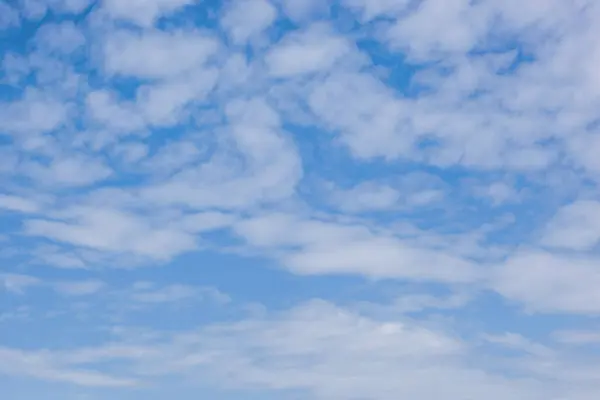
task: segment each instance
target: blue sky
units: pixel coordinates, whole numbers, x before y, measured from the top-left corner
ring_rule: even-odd
[[[7,399],[245,399],[391,399],[592,400],[600,394],[600,257],[600,128],[597,109],[600,104],[600,3],[594,1],[440,0],[228,0],[0,0],[0,311],[0,390]]]

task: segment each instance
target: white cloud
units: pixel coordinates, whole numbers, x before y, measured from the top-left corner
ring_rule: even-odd
[[[152,304],[172,303],[176,302],[187,301],[198,299],[204,299],[222,304],[227,303],[231,300],[229,296],[214,288],[200,287],[201,288],[185,285],[179,285],[170,285],[160,288],[137,286],[136,290],[131,295],[131,299],[136,302]]]
[[[66,121],[68,114],[68,109],[66,104],[38,90],[30,89],[25,91],[24,95],[20,101],[5,103],[0,106],[0,132],[27,137],[52,131],[58,128]]]
[[[53,284],[53,288],[59,293],[66,296],[86,296],[95,294],[99,292],[105,286],[104,282],[96,280],[88,280],[90,281],[68,282],[57,282]]]
[[[457,164],[478,169],[507,168],[517,170],[537,170],[546,168],[554,159],[553,149],[536,146],[535,141],[540,138],[532,136],[529,125],[512,116],[506,115],[476,102],[470,103],[464,100],[464,95],[453,88],[460,80],[437,83],[438,96],[415,100],[400,97],[371,73],[339,72],[333,74],[314,88],[308,99],[311,109],[323,122],[327,128],[340,133],[341,139],[349,148],[355,157],[365,159],[384,157],[389,160],[408,159],[445,168]],[[430,140],[432,146],[421,149],[419,144]],[[519,143],[519,147],[512,143],[514,136]],[[539,121],[541,127],[550,121]],[[470,73],[471,69],[464,67]]]
[[[208,34],[190,30],[165,31],[155,30],[139,33],[123,30],[118,30],[108,36],[103,43],[104,69],[110,75],[139,79],[143,84],[136,87],[134,99],[121,99],[115,91],[102,89],[91,92],[87,97],[87,115],[96,126],[99,134],[93,135],[88,139],[94,147],[101,148],[124,136],[145,135],[151,128],[177,126],[190,115],[188,108],[204,101],[216,84],[219,77],[219,71],[215,68],[206,66],[209,59],[217,53],[220,45],[216,39]],[[171,61],[178,60],[177,64]]]
[[[130,0],[126,1],[116,0],[105,0],[103,3],[103,10],[110,16],[118,20],[126,20],[145,27],[150,27],[161,17],[171,14],[181,9],[186,6],[196,3],[196,0]]]
[[[320,16],[327,15],[331,6],[330,0],[280,0],[284,11],[292,20],[301,22],[316,16]]]
[[[38,20],[45,16],[50,9],[53,13],[62,14],[78,14],[82,12],[92,4],[94,0],[19,0],[20,9],[26,18],[31,19]]]
[[[225,9],[221,21],[221,25],[228,33],[233,43],[238,44],[245,44],[247,41],[255,38],[269,27],[273,23],[277,16],[277,10],[271,3],[266,0],[234,0]]]
[[[357,212],[373,210],[385,210],[398,207],[401,201],[401,193],[397,190],[387,185],[381,184],[374,182],[363,182],[358,185],[348,190],[339,189],[335,190],[331,194],[331,201],[334,205],[347,212]]]
[[[150,79],[168,78],[186,73],[194,70],[197,72],[218,49],[218,43],[212,38],[204,34],[197,32],[178,31],[174,32],[164,32],[156,30],[141,34],[128,31],[117,31],[109,36],[104,43],[104,67],[108,74],[119,74],[141,78]]]
[[[0,349],[0,373],[87,386],[127,386],[179,376],[220,386],[299,391],[315,398],[484,398],[588,400],[598,393],[597,372],[575,353],[597,343],[597,337],[558,317],[556,323],[569,331],[555,334],[553,347],[515,332],[485,335],[473,353],[473,337],[462,340],[439,326],[450,320],[461,329],[473,325],[473,314],[460,309],[482,291],[491,290],[530,313],[597,315],[600,311],[598,259],[594,254],[600,238],[598,109],[600,90],[597,68],[600,7],[591,1],[519,0],[474,2],[467,0],[347,0],[332,21],[310,22],[326,15],[329,2],[289,0],[233,0],[217,10],[205,3],[188,0],[103,1],[76,24],[67,21],[91,4],[88,0],[20,1],[23,18],[48,20],[26,41],[3,57],[0,114],[0,171],[5,187],[0,203],[8,228],[0,234],[5,248],[0,284],[9,292],[24,294],[28,288],[45,289],[65,303],[90,302],[105,293],[95,274],[99,267],[153,265],[199,249],[264,257],[291,274],[349,276],[370,280],[367,296],[378,297],[381,282],[402,285],[422,283],[426,293],[397,295],[392,305],[357,305],[383,319],[317,301],[287,311],[175,333],[150,332],[155,339],[93,347],[53,350],[47,337],[40,341],[45,351]],[[215,288],[157,282],[105,292],[147,311],[162,304],[180,306],[199,300],[226,303],[231,299]],[[29,267],[82,268],[90,280],[45,280],[11,272]],[[0,1],[0,24],[10,36],[21,21]],[[538,226],[540,212],[568,201],[545,226]],[[206,27],[192,27],[196,2],[208,13]],[[344,296],[345,280],[329,280],[331,298]],[[451,317],[419,321],[405,317],[443,311]],[[454,190],[456,182],[468,182],[467,194],[491,200],[475,201]],[[493,207],[510,203],[513,225]],[[493,344],[512,354],[505,358],[486,349]],[[177,14],[186,26],[159,20]],[[314,183],[331,182],[324,192]],[[12,234],[13,226],[23,227],[22,235]]]
[[[0,209],[25,213],[34,213],[39,210],[39,205],[35,201],[17,196],[0,194]]]
[[[182,220],[182,228],[190,232],[202,232],[216,230],[229,227],[236,221],[237,217],[232,214],[228,214],[217,212],[204,212],[202,213],[189,214]]]
[[[132,299],[135,301],[145,303],[164,303],[175,302],[196,297],[197,293],[196,289],[192,287],[183,285],[172,285],[156,290],[140,290],[132,294]]]
[[[597,267],[598,260],[591,258],[566,257],[538,251],[523,251],[511,257],[502,265],[497,267],[491,282],[492,288],[509,300],[521,302],[528,310],[535,312],[596,314],[600,312],[600,294],[597,289],[600,282],[600,272]]]
[[[64,157],[57,156],[49,165],[34,162],[23,164],[23,172],[43,185],[54,185],[71,187],[86,186],[108,178],[114,172],[100,159],[88,157],[74,153]]]
[[[443,65],[424,64],[413,77],[409,90],[422,85],[428,95],[402,97],[403,88],[396,92],[365,71],[359,74],[334,74],[328,79],[316,85],[308,99],[313,111],[321,119],[327,128],[338,132],[355,156],[363,158],[413,159],[419,162],[445,167],[458,164],[468,168],[485,169],[505,168],[520,171],[543,170],[557,161],[560,143],[544,144],[547,140],[564,136],[564,132],[585,132],[587,124],[593,123],[596,114],[585,103],[594,102],[598,92],[586,73],[575,73],[567,67],[568,61],[578,57],[571,48],[581,49],[580,42],[593,33],[595,25],[582,21],[581,29],[574,29],[572,21],[580,21],[579,6],[562,2],[553,2],[551,8],[542,7],[539,3],[529,4],[525,14],[519,12],[516,3],[488,2],[471,5],[468,1],[437,2],[432,0],[423,2],[398,18],[391,9],[388,18],[397,18],[396,26],[389,35],[400,32],[394,41],[401,49],[391,51],[399,57],[406,51],[410,61],[443,59]],[[523,39],[545,44],[537,48],[547,50],[532,62],[519,65],[513,74],[503,74],[498,59],[505,58],[509,67],[516,54],[513,49],[479,56],[468,54],[474,48],[496,45],[485,41],[490,38],[509,36],[516,31],[524,35]],[[566,32],[561,42],[551,46],[543,40],[553,40],[549,32]],[[567,100],[575,87],[587,87],[576,99]],[[585,133],[583,140],[578,134],[569,137],[584,143],[592,138]],[[494,15],[499,18],[499,24],[485,24],[486,19]],[[433,145],[421,149],[418,144],[424,140]],[[558,110],[553,118],[543,110]],[[412,65],[397,67],[411,73]],[[587,166],[593,167],[593,159],[588,156]],[[424,24],[419,20],[438,21]],[[582,64],[590,65],[588,57]],[[580,145],[573,148],[586,148]]]
[[[86,269],[87,267],[85,259],[74,251],[68,251],[57,246],[53,246],[43,245],[45,246],[40,246],[31,252],[33,257],[32,262],[35,265],[40,265],[49,266],[66,269]]]
[[[362,22],[367,22],[375,18],[386,15],[393,15],[398,13],[406,8],[410,4],[410,0],[344,0],[344,4],[348,7],[360,13]]]
[[[325,122],[330,129],[341,132],[341,139],[345,142],[356,157],[367,158],[383,155],[392,158],[400,154],[407,154],[412,148],[413,139],[408,131],[401,132],[399,127],[406,112],[410,112],[408,107],[403,107],[396,99],[391,90],[373,76],[366,74],[337,72],[332,74],[321,84],[315,87],[308,99],[312,111]]]
[[[38,29],[36,33],[35,41],[38,46],[46,52],[52,53],[56,52],[64,54],[69,54],[82,47],[85,45],[86,39],[80,29],[73,22],[63,22],[59,24],[45,24]]]
[[[217,72],[214,70],[205,70],[192,78],[188,77],[170,81],[159,85],[147,86],[142,86],[137,94],[137,103],[140,112],[149,123],[155,126],[169,126],[178,125],[183,117],[183,112],[186,105],[195,100],[204,100],[205,96],[212,90],[217,80]]]
[[[93,0],[49,0],[50,4],[55,12],[57,11],[66,13],[77,14],[81,13],[91,5],[93,4]]]
[[[303,32],[290,34],[270,50],[265,59],[272,76],[281,78],[299,76],[307,74],[327,71],[337,62],[351,51],[353,46],[344,38],[339,36],[332,32],[330,27],[320,24],[315,24]]]
[[[398,295],[391,304],[382,305],[365,302],[359,304],[359,308],[374,314],[393,315],[421,312],[429,310],[445,310],[460,309],[474,299],[473,295],[467,292],[457,292],[447,296],[436,296],[427,294],[411,293]]]
[[[25,225],[25,233],[32,236],[38,236],[65,243],[110,253],[128,253],[149,259],[166,260],[182,252],[193,250],[196,246],[196,241],[194,237],[180,230],[166,226],[153,228],[152,223],[143,219],[138,216],[117,210],[88,207],[80,207],[67,210],[63,220],[46,220],[40,219],[27,221]]]
[[[121,158],[125,164],[134,164],[144,159],[148,156],[148,146],[142,143],[136,142],[129,143],[121,143],[117,145],[112,148],[112,153],[119,158]]]
[[[502,335],[485,335],[484,339],[488,342],[534,355],[544,358],[548,358],[554,356],[554,351],[546,346],[534,342],[526,338],[519,334],[511,333],[506,333]]]
[[[386,35],[393,46],[398,46],[407,51],[410,57],[420,60],[426,60],[454,53],[465,53],[472,49],[490,26],[492,21],[483,6],[474,4],[467,0],[451,0],[447,1],[433,0],[420,2],[414,11],[404,18],[400,17]]]
[[[395,178],[390,184],[376,181],[364,181],[353,187],[346,189],[340,188],[330,184],[328,190],[329,201],[335,207],[348,213],[357,212],[401,210],[410,210],[440,204],[444,199],[445,195],[442,182],[433,176],[417,173],[411,173]]]
[[[292,271],[303,274],[355,274],[381,278],[392,277],[399,279],[407,279],[421,281],[468,282],[476,280],[478,275],[474,266],[467,261],[451,255],[440,253],[434,250],[424,249],[405,244],[396,239],[371,237],[356,241],[336,243],[327,247],[316,245],[308,248],[303,252],[293,253],[283,260]]]
[[[0,323],[5,323],[8,321],[25,321],[30,320],[31,316],[31,310],[26,306],[21,306],[13,310],[9,311],[0,313]]]
[[[388,234],[378,234],[371,232],[367,226],[355,224],[339,224],[307,219],[303,220],[290,215],[272,214],[241,221],[234,226],[235,232],[251,245],[264,249],[278,258],[283,265],[298,274],[343,274],[360,275],[377,278],[392,278],[422,281],[436,281],[453,283],[478,281],[480,272],[473,263],[451,253],[398,238]]]
[[[89,117],[94,122],[101,124],[104,128],[122,135],[128,135],[146,128],[146,122],[136,109],[135,104],[128,102],[120,102],[113,93],[103,90],[91,91],[87,96],[86,101],[86,106]],[[103,146],[107,143],[100,141],[97,143],[93,143],[94,147]]]
[[[51,363],[46,353],[25,352],[23,351],[0,347],[0,372],[5,375],[14,376],[24,376],[52,382],[64,382],[84,386],[109,387],[126,387],[136,385],[135,381],[108,376],[104,374],[77,369],[62,368]]]
[[[9,274],[0,274],[0,281],[6,290],[13,293],[22,294],[24,289],[27,289],[28,287],[37,286],[42,283],[38,278],[30,276],[25,275]]]
[[[255,87],[260,85],[262,82],[256,77],[261,71],[253,64],[249,63],[246,56],[238,52],[234,52],[229,56],[220,69],[219,91],[229,94],[233,91],[241,90],[250,88],[250,92]]]
[[[150,158],[146,160],[145,167],[153,171],[158,174],[167,176],[180,171],[184,168],[191,165],[204,158],[204,153],[199,146],[192,141],[177,141],[166,144],[161,148]]]
[[[39,20],[43,18],[46,14],[48,10],[48,5],[46,0],[21,0],[20,3],[22,13],[25,18],[33,20]]]
[[[592,369],[581,369],[564,380],[554,380],[556,371],[544,370],[540,379],[520,379],[489,371],[503,364],[501,358],[488,359],[485,366],[474,363],[470,355],[483,350],[471,347],[453,335],[410,319],[377,319],[322,301],[312,301],[283,312],[171,334],[150,331],[119,334],[120,340],[95,347],[78,348],[66,351],[28,352],[4,348],[0,356],[4,366],[10,360],[16,367],[4,372],[52,380],[66,380],[79,385],[113,386],[160,381],[162,377],[192,379],[196,383],[222,389],[251,388],[275,392],[284,390],[301,391],[306,398],[343,398],[388,399],[405,398],[438,399],[441,392],[450,399],[487,397],[493,399],[547,399],[554,395],[566,395],[568,399],[582,400],[596,388],[593,377],[583,378],[581,374]],[[80,369],[107,361],[117,366],[121,374]],[[525,349],[538,349],[524,338],[502,341],[512,345],[528,344]],[[579,392],[575,387],[589,388],[588,392]],[[581,386],[573,385],[577,377]],[[530,361],[536,363],[543,359],[535,358]],[[37,360],[27,364],[23,360]]]
[[[557,341],[564,344],[577,346],[596,345],[600,344],[600,333],[596,331],[558,331],[553,333],[553,338]]]
[[[508,203],[515,203],[522,199],[522,194],[516,190],[511,183],[504,182],[495,182],[485,185],[478,185],[473,188],[475,195],[489,200],[496,206]]]
[[[258,204],[282,200],[292,196],[302,173],[301,163],[293,142],[281,132],[279,116],[260,98],[246,101],[235,101],[227,105],[229,125],[222,135],[226,135],[230,146],[225,146],[217,151],[210,160],[190,167],[165,182],[147,188],[142,191],[142,197],[150,202],[166,205],[181,204],[198,209],[213,207],[224,209],[252,207]],[[240,163],[240,155],[244,163]]]
[[[600,172],[600,160],[597,156],[600,151],[600,136],[596,134],[594,135],[579,135],[571,137],[569,141],[569,146],[572,160],[577,165],[579,165],[591,172],[591,175],[595,180]]]
[[[561,248],[576,250],[588,250],[595,246],[600,240],[600,203],[595,201],[584,201],[582,200],[568,205],[560,209],[548,224],[543,234],[542,241],[544,245]]]
[[[4,2],[0,3],[0,30],[8,29],[14,27],[18,26],[20,23],[19,12],[9,5]]]

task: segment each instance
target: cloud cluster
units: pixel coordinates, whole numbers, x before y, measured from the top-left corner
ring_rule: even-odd
[[[239,293],[224,294],[210,281],[232,265],[256,268],[256,277],[273,267],[281,281],[268,282],[274,287],[307,280],[331,279],[328,301],[263,297],[264,315],[223,322],[208,321],[194,330],[186,329],[166,333],[161,323],[118,314],[118,320],[129,328],[142,325],[153,339],[135,344],[127,337],[60,350],[40,337],[38,351],[0,337],[0,373],[83,386],[129,387],[173,376],[195,379],[209,373],[214,386],[324,398],[463,398],[583,399],[600,389],[589,378],[595,371],[581,350],[598,343],[589,322],[600,313],[599,203],[600,135],[597,112],[600,101],[598,72],[600,7],[595,1],[343,0],[232,0],[220,4],[190,0],[0,0],[0,181],[1,295],[25,303],[0,310],[0,323],[7,323],[56,297],[79,311],[100,307],[97,299],[115,299],[151,314],[166,304],[191,304],[203,298],[225,306]],[[420,292],[360,310],[387,309],[386,319],[357,311],[341,293],[350,278],[371,286],[370,300],[382,298],[379,289],[389,283],[417,288]],[[470,307],[480,299],[488,306],[482,313],[503,315],[502,332],[486,333]],[[524,314],[554,320],[538,337],[531,338],[512,323]],[[453,332],[450,323],[435,323],[435,312],[469,328],[466,332]],[[153,267],[159,267],[179,276],[155,279]],[[245,295],[233,308],[257,306]],[[264,284],[250,280],[232,291]],[[199,285],[189,282],[201,275],[206,280]],[[108,360],[118,368],[99,365]]]

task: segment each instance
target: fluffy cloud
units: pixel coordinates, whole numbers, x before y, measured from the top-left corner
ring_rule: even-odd
[[[109,252],[131,252],[141,256],[160,259],[167,258],[184,250],[192,250],[195,246],[195,241],[193,237],[181,231],[167,228],[154,229],[142,219],[110,209],[81,208],[70,210],[65,216],[68,221],[36,220],[29,220],[25,227],[25,232],[30,235],[46,237],[61,242]]]
[[[313,25],[306,31],[299,34],[291,34],[274,48],[270,52],[266,57],[266,62],[271,74],[275,77],[284,78],[288,77],[301,76],[307,74],[327,71],[344,56],[350,53],[351,47],[347,40],[330,32],[330,28],[323,25]]]
[[[479,280],[479,273],[475,265],[449,251],[423,246],[416,242],[400,238],[390,234],[372,232],[368,226],[356,224],[339,224],[316,220],[301,220],[285,214],[267,215],[239,222],[233,229],[250,244],[278,256],[283,264],[294,272],[302,274],[355,274],[381,278],[392,277],[421,281],[468,282]]]
[[[0,195],[0,208],[7,210],[28,213],[32,213],[38,210],[38,206],[35,201],[16,196],[8,195]]]
[[[221,18],[221,24],[228,33],[231,39],[234,44],[243,44],[259,35],[273,23],[277,15],[277,10],[271,3],[265,0],[237,0],[232,2]]]
[[[194,4],[195,0],[137,0],[125,2],[114,0],[105,0],[102,5],[104,10],[109,16],[118,20],[123,20],[132,22],[145,27],[151,26],[155,23],[157,19],[163,16],[168,15],[188,5]]]
[[[113,33],[105,42],[104,53],[104,65],[107,73],[150,79],[166,78],[188,72],[202,66],[206,61],[208,57],[215,53],[218,45],[214,39],[198,33],[190,32],[181,32],[167,33],[159,31],[153,31],[141,35],[126,31]],[[178,60],[174,64],[173,60]]]
[[[317,398],[462,398],[587,399],[598,391],[592,359],[581,354],[597,343],[590,320],[600,313],[598,253],[600,207],[598,201],[600,87],[597,72],[600,7],[593,1],[343,0],[338,1],[234,0],[220,4],[187,0],[24,0],[15,2],[0,1],[0,45],[5,52],[0,70],[0,259],[0,285],[10,304],[0,312],[0,373],[59,385],[114,388],[140,386],[150,381],[166,390],[168,377],[205,383],[215,389],[260,390],[260,394]],[[55,332],[75,332],[85,319],[90,330],[66,347]],[[107,332],[131,330],[145,335],[101,336]],[[544,313],[543,328],[528,329]],[[34,332],[25,340],[19,332]]]
[[[3,2],[4,3],[0,3],[0,29],[5,29],[13,27],[18,26],[20,21],[18,11],[9,5]]]
[[[593,258],[570,258],[537,251],[525,251],[515,255],[497,270],[497,276],[493,276],[493,285],[496,290],[507,298],[525,303],[526,307],[534,311],[557,312],[595,314],[600,311],[600,296],[595,288],[600,282],[600,272],[597,268],[598,261]]]
[[[568,205],[560,209],[558,212],[548,224],[542,238],[542,243],[549,246],[577,250],[585,250],[594,247],[600,239],[600,203],[593,201],[584,201],[583,200]]]
[[[281,0],[282,7],[284,11],[292,20],[301,22],[318,16],[326,15],[329,13],[330,1],[306,0]]]

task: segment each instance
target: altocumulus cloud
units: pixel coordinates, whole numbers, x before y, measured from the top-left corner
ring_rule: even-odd
[[[0,0],[0,245],[0,386],[10,399],[162,399],[166,398],[453,399],[589,400],[599,397],[600,261],[600,74],[600,5],[597,1],[405,0]]]

